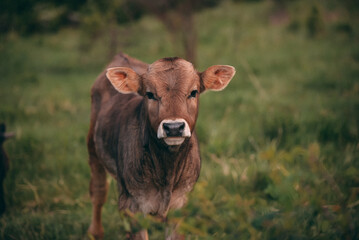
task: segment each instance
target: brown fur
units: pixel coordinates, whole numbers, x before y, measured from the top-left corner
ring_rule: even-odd
[[[191,92],[195,90],[199,92],[205,89],[206,79],[201,78],[201,74],[194,69],[191,63],[179,58],[165,58],[157,61],[150,65],[143,63],[124,54],[119,54],[109,66],[108,75],[104,72],[99,76],[92,88],[91,95],[92,99],[91,120],[88,140],[89,162],[91,169],[90,193],[93,205],[93,218],[88,232],[97,238],[103,238],[103,230],[101,222],[101,208],[106,200],[107,191],[106,172],[110,173],[118,182],[119,198],[119,210],[128,209],[133,212],[141,212],[158,216],[165,219],[169,209],[182,207],[186,201],[186,193],[192,190],[200,172],[200,157],[197,137],[194,131],[194,127],[197,119],[199,96],[191,97]],[[186,137],[181,145],[167,145],[163,139],[157,138],[157,130],[162,120],[182,118],[187,122],[191,132],[191,137]],[[147,239],[147,234],[144,230],[136,235],[132,235],[132,239]],[[220,77],[213,72],[207,74],[211,80],[211,87]],[[234,74],[234,67],[231,73],[223,70],[231,79]],[[176,239],[180,236],[174,233],[167,239]],[[225,66],[217,66],[216,71],[220,73]],[[145,96],[147,92],[153,93],[153,99]]]

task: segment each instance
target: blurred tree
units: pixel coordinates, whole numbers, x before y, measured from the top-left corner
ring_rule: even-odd
[[[197,38],[194,15],[195,12],[207,7],[215,7],[221,0],[155,0],[151,1],[145,0],[89,0],[84,8],[82,13],[83,17],[83,22],[87,32],[91,33],[94,40],[97,36],[102,35],[105,31],[110,34],[109,55],[112,56],[118,44],[118,34],[117,24],[124,24],[137,20],[147,13],[153,15],[162,22],[170,34],[173,46],[175,47],[175,53],[180,56],[195,64],[196,62],[196,54]]]
[[[268,0],[271,2],[272,6],[271,12],[269,18],[270,22],[273,24],[278,24],[285,23],[289,21],[289,16],[287,8],[288,2],[291,2],[287,0]]]
[[[141,7],[145,9],[145,11],[156,16],[164,25],[169,32],[174,46],[182,45],[183,53],[183,57],[195,65],[196,61],[197,35],[196,30],[194,13],[204,8],[213,7],[217,6],[220,1],[218,0],[157,0],[153,1],[143,0],[127,0],[128,3],[133,2],[137,3]],[[177,54],[182,55],[179,51]]]
[[[111,59],[118,49],[118,39],[119,31],[118,24],[125,24],[136,20],[143,16],[144,12],[142,8],[132,2],[128,3],[122,0],[88,0],[82,8],[80,12],[81,20],[81,25],[86,36],[82,46],[81,45],[82,50],[87,51],[94,43],[98,38],[105,36],[109,40],[108,45],[108,58]]]
[[[319,35],[324,29],[322,17],[319,8],[316,6],[312,6],[311,11],[306,21],[306,26],[308,34],[309,37],[313,38]]]
[[[359,10],[359,1],[357,0],[346,0],[342,1],[342,2],[352,14],[357,14]]]
[[[0,33],[6,33],[12,31],[25,35],[41,32],[55,31],[62,27],[72,24],[77,24],[79,20],[75,13],[81,9],[86,2],[86,0],[79,0],[75,1],[65,0],[15,0],[17,1],[9,0],[2,0],[0,3]]]
[[[2,0],[0,3],[0,32],[5,33],[10,31],[15,30],[26,33],[29,32],[33,32],[36,28],[36,15],[34,11],[32,11],[34,5],[34,1],[30,0],[20,0],[16,1],[8,0]]]
[[[140,18],[145,14],[152,14],[158,18],[164,25],[171,35],[174,46],[180,46],[178,53],[181,56],[194,63],[196,62],[196,47],[197,37],[195,25],[194,13],[204,8],[216,6],[221,0],[155,0],[151,1],[145,0],[79,0],[75,1],[69,0],[2,0],[0,3],[0,32],[5,33],[12,31],[22,34],[29,34],[40,32],[56,31],[62,27],[72,25],[84,24],[85,28],[93,37],[102,35],[101,32],[105,30],[110,33],[110,52],[115,52],[118,38],[118,32],[117,25],[131,22]]]

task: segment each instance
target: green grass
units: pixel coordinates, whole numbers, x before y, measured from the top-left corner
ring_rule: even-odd
[[[358,19],[341,8],[316,3],[324,17],[333,12],[339,17],[336,21],[323,18],[324,29],[314,38],[309,38],[306,29],[306,19],[312,6],[310,1],[295,1],[289,5],[290,22],[276,25],[267,22],[271,7],[268,1],[256,3],[224,3],[217,8],[201,12],[196,17],[198,33],[198,69],[202,71],[213,64],[229,64],[236,67],[238,73],[224,92],[209,92],[202,95],[197,130],[200,140],[203,164],[200,178],[185,208],[171,214],[172,221],[180,222],[180,229],[191,239],[359,239],[359,147],[358,142],[359,128],[359,38]],[[21,38],[13,34],[0,40],[0,122],[6,122],[9,131],[16,131],[16,137],[4,144],[12,163],[5,184],[7,212],[0,220],[0,239],[81,239],[86,237],[86,231],[90,222],[91,206],[88,189],[90,175],[85,140],[89,123],[90,98],[89,93],[91,85],[108,62],[107,36],[91,42],[82,31],[67,29],[58,33]],[[121,27],[120,50],[149,63],[166,56],[172,56],[175,51],[163,26],[153,18],[147,17],[138,22]],[[127,220],[116,209],[116,185],[112,180],[108,199],[102,215],[107,239],[123,238]],[[150,226],[150,238],[161,239],[163,235],[163,226],[138,216],[141,225]],[[352,29],[350,35],[337,27],[339,23]],[[294,23],[298,25],[294,31],[290,26]]]

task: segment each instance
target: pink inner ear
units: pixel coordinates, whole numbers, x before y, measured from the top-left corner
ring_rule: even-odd
[[[220,78],[229,78],[228,80],[230,80],[231,74],[231,73],[228,69],[222,68],[218,69],[217,69],[214,74]],[[227,79],[221,79],[221,81],[224,80],[226,81]]]
[[[209,90],[220,91],[224,89],[228,84],[232,78],[235,72],[235,70],[233,67],[225,65],[216,65],[209,67],[203,74],[203,82],[205,89]]]
[[[127,76],[127,74],[121,71],[117,71],[113,73],[117,76],[115,77],[117,77],[121,80],[125,79]]]
[[[217,69],[214,74],[216,75],[220,75],[226,72],[224,69]]]

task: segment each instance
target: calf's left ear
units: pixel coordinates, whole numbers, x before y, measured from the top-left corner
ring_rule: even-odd
[[[138,93],[140,89],[141,84],[140,80],[140,76],[133,70],[131,68],[123,67],[114,67],[107,69],[106,75],[109,80],[115,89],[120,92],[125,94],[132,93]]]
[[[201,92],[207,90],[220,91],[224,89],[232,79],[236,72],[234,67],[227,65],[215,65],[210,67],[206,70],[200,74],[201,78]]]

